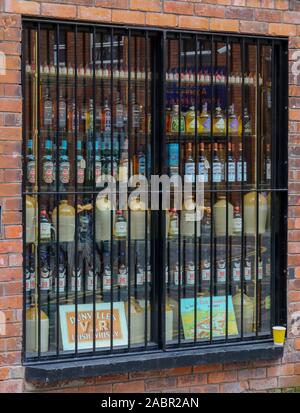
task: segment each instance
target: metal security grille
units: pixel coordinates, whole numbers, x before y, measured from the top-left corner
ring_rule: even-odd
[[[193,33],[27,20],[24,24],[22,50],[23,124],[24,321],[24,360],[29,361],[127,353],[270,340],[273,325],[285,322],[287,167],[287,101],[286,40]],[[170,202],[165,207],[164,198],[167,194]]]

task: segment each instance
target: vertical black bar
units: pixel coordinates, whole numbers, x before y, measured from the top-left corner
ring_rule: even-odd
[[[144,61],[145,81],[145,172],[148,183],[149,181],[148,156],[148,144],[149,146],[148,137],[148,109],[149,111],[148,104],[148,86],[149,88],[148,79],[148,44],[149,40],[148,33],[146,30],[144,39],[145,43],[145,57]],[[145,344],[145,350],[147,349],[148,339],[148,276],[147,272],[148,250],[148,205],[146,205],[145,216],[145,255],[144,259],[145,279],[145,338],[144,336]]]
[[[22,126],[23,124],[22,133],[22,155],[23,159],[22,168],[22,223],[23,243],[22,247],[23,255],[23,301],[22,324],[22,333],[23,337],[22,344],[22,361],[27,360],[26,345],[26,277],[27,256],[26,251],[26,181],[27,162],[26,151],[26,134],[27,130],[26,115],[25,107],[26,103],[26,89],[27,85],[26,78],[26,71],[27,41],[27,35],[29,31],[28,27],[24,27],[22,34],[22,45],[21,43],[22,51],[21,81],[22,93]]]
[[[92,53],[93,87],[93,141],[92,145],[93,147],[92,151],[93,155],[93,172],[92,183],[93,193],[92,198],[93,210],[92,239],[92,255],[93,277],[93,352],[97,351],[96,350],[96,282],[97,284],[96,261],[95,257],[96,249],[96,240],[95,242],[96,234],[96,227],[95,223],[96,219],[96,215],[95,211],[96,205],[96,160],[95,162],[96,156],[96,84],[95,61],[95,45],[96,31],[95,26],[93,26],[92,37],[93,35],[92,46]]]
[[[131,171],[131,150],[132,118],[133,116],[132,110],[131,85],[131,49],[130,51],[131,45],[131,30],[128,30],[128,177],[130,180]],[[130,223],[131,213],[130,208],[128,208],[128,239],[127,243],[128,249],[128,351],[130,351],[131,343],[131,290],[130,286],[131,280],[131,227]]]
[[[181,269],[182,265],[181,258],[181,212],[179,209],[178,214],[178,264],[179,268],[178,269],[178,302],[178,345],[180,348],[181,340],[181,293],[182,273]],[[178,134],[179,152],[180,150],[179,157],[179,172],[180,170],[184,179],[185,179],[184,165],[181,159],[181,153],[182,155],[181,146],[181,51],[182,43],[181,33],[179,33],[178,40],[178,68],[179,72],[178,87],[178,93],[179,113],[178,130]],[[165,73],[163,75],[165,78]]]
[[[194,344],[197,340],[197,303],[198,281],[199,274],[198,263],[198,236],[197,232],[198,226],[198,213],[197,196],[196,192],[197,188],[197,182],[199,175],[198,152],[198,118],[197,120],[198,112],[197,108],[198,96],[198,38],[196,34],[194,37],[194,44],[195,62],[194,60],[195,68],[194,72],[195,74],[194,82],[195,92],[194,106],[195,114],[195,123],[194,146],[194,151],[195,173],[195,212],[194,235],[194,298]]]
[[[210,268],[211,272],[210,277],[210,344],[213,340],[213,306],[214,284],[214,278],[216,271],[215,258],[215,254],[214,252],[216,239],[214,235],[214,222],[213,224],[214,216],[213,206],[214,198],[214,193],[213,189],[217,186],[213,182],[214,169],[213,160],[214,143],[213,124],[213,99],[214,95],[213,86],[213,67],[214,45],[214,36],[212,35],[210,39],[211,52],[210,65],[211,65],[210,72],[210,89],[211,104],[210,111],[211,122],[210,127],[211,131],[211,184],[210,188],[211,214],[211,222],[210,245],[210,255],[211,263]]]
[[[226,107],[225,111],[226,121],[226,143],[225,168],[226,178],[225,176],[226,184],[226,239],[225,244],[226,266],[226,278],[225,280],[226,284],[225,289],[226,303],[225,310],[226,314],[225,331],[225,341],[229,340],[228,339],[228,302],[229,280],[229,263],[228,259],[229,249],[229,235],[231,236],[233,234],[228,234],[229,230],[228,215],[229,209],[228,205],[229,201],[229,185],[228,181],[229,175],[228,144],[228,115],[229,87],[228,76],[226,76]],[[226,70],[228,74],[229,60],[229,44],[228,37],[226,37]]]
[[[41,189],[40,175],[39,171],[40,167],[40,150],[41,152],[40,143],[41,132],[40,129],[40,99],[41,101],[40,92],[40,23],[38,23],[37,38],[37,42],[36,46],[37,48],[37,53],[36,55],[37,59],[36,66],[37,72],[37,76],[36,80],[37,84],[36,90],[37,90],[37,125],[37,155],[36,164],[38,165],[38,169],[37,184],[39,194]],[[40,271],[40,194],[38,197],[38,217],[37,215],[38,223],[38,273],[39,277],[38,288],[38,359],[41,355],[41,306]]]
[[[110,94],[111,118],[110,141],[110,152],[111,174],[111,178],[108,179],[114,179],[114,166],[113,153],[114,131],[114,125],[113,102],[113,40],[114,32],[112,27],[109,32],[110,34],[110,76]],[[111,295],[110,299],[111,299],[110,303],[111,307],[110,322],[110,347],[111,353],[113,350],[113,302],[114,298],[113,289],[113,257],[114,253],[113,234],[111,234],[111,253],[110,257],[111,271]],[[111,226],[113,223],[113,209],[111,209]]]
[[[245,142],[244,119],[245,95],[245,84],[244,80],[245,74],[245,63],[246,59],[245,54],[245,40],[246,39],[242,38],[241,49],[242,76],[242,140],[242,167],[241,190],[241,213],[242,217],[241,240],[241,259],[240,263],[241,277],[241,307],[240,326],[240,330],[241,340],[243,340],[244,328],[243,330],[244,322],[244,274],[245,258],[244,254],[245,252],[244,247],[245,249],[244,226],[244,181],[245,183],[244,174],[248,172],[244,170],[244,154]],[[246,49],[249,50],[249,48]]]
[[[260,238],[259,233],[259,199],[260,191],[259,193],[260,184],[259,186],[260,178],[260,157],[261,153],[260,148],[260,99],[261,97],[260,88],[260,41],[258,38],[257,42],[256,53],[256,91],[257,89],[256,98],[256,149],[256,235],[255,239],[256,241],[255,268],[255,280],[256,289],[255,287],[256,301],[255,299],[256,307],[255,311],[256,315],[255,323],[256,321],[256,338],[258,338],[258,334],[259,322],[258,318],[259,316],[259,284],[258,269],[260,252],[259,251],[260,246],[259,243]]]

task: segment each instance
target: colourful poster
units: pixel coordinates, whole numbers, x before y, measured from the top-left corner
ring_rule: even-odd
[[[111,319],[113,326],[112,333],[114,346],[128,344],[128,335],[124,304],[123,302],[114,302],[113,307],[113,314],[111,317],[111,307],[110,303],[97,303],[95,311],[95,334],[93,328],[94,324],[93,319],[93,304],[79,304],[77,307],[77,337],[78,349],[88,349],[93,348],[93,340],[95,336],[96,347],[109,347],[111,342]],[[75,305],[60,305],[60,322],[63,347],[64,350],[74,350],[75,346],[76,335],[75,328],[76,322]]]
[[[212,299],[212,331],[213,337],[225,336],[226,332],[226,296],[214,296]],[[197,314],[196,318],[197,338],[210,338],[210,305],[211,301],[210,297],[197,297]],[[195,302],[194,298],[183,298],[181,301],[181,310],[182,324],[183,326],[185,339],[194,339],[194,306]],[[238,331],[234,309],[232,301],[232,296],[228,296],[228,335],[237,335]]]

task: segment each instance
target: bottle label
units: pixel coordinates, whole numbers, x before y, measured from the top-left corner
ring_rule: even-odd
[[[177,286],[179,285],[179,280],[180,282],[180,286],[181,285],[183,284],[183,280],[180,276],[178,268],[175,268],[173,272],[173,275],[174,285]],[[180,280],[179,279],[180,277]]]
[[[136,279],[136,280],[137,285],[143,285],[145,281],[145,273],[143,269],[141,268],[139,268],[137,272]]]
[[[240,263],[239,261],[235,261],[233,265],[233,281],[238,282],[240,281],[240,277],[241,273]]]
[[[128,284],[128,274],[127,270],[125,270],[121,272],[118,275],[118,282],[121,287],[126,287]]]
[[[49,101],[45,101],[44,110],[44,125],[46,126],[50,126],[52,123],[52,103]]]
[[[208,181],[208,169],[205,161],[202,161],[198,163],[199,177],[200,178],[199,181],[202,182],[207,183]]]
[[[247,164],[245,160],[244,162],[244,170],[243,172],[242,169],[242,163],[240,160],[237,164],[237,180],[238,182],[247,181]],[[244,179],[242,179],[243,175],[243,173],[244,171]]]
[[[80,292],[81,290],[81,277],[79,272],[77,275],[77,276],[72,275],[71,280],[71,291],[74,292],[76,291],[76,279],[77,281],[77,292]]]
[[[87,278],[87,291],[93,291],[94,289],[94,278],[93,271],[89,271]],[[97,288],[97,278],[95,273],[95,291]]]
[[[221,262],[220,262],[218,267],[217,270],[217,278],[218,282],[222,282],[222,283],[226,281],[226,270],[225,265],[226,265],[224,261],[223,261]]]
[[[145,173],[145,158],[144,156],[140,156],[139,158],[138,167],[138,172],[140,175],[144,175]]]
[[[266,180],[270,181],[271,179],[271,163],[269,160],[266,164]]]
[[[43,165],[43,179],[45,183],[50,184],[54,181],[54,163],[51,161],[45,161]]]
[[[210,279],[211,274],[210,265],[209,261],[205,260],[204,263],[204,268],[202,270],[202,280],[205,281],[209,281]]]
[[[195,281],[195,271],[194,267],[191,267],[186,270],[186,284],[189,285],[194,285]]]
[[[27,179],[30,184],[34,184],[35,182],[36,172],[35,161],[29,161],[27,164]]]
[[[61,162],[60,165],[59,172],[60,182],[64,184],[65,184],[69,183],[70,179],[70,163],[68,162]]]
[[[138,106],[134,105],[132,115],[132,126],[135,128],[139,128],[140,126],[140,111]]]
[[[50,271],[47,269],[49,268],[42,268],[41,270],[41,274],[40,289],[43,291],[49,291],[51,286],[51,282]]]
[[[47,222],[41,222],[40,225],[40,236],[41,240],[47,240],[51,238],[51,224]]]
[[[223,133],[225,132],[225,122],[223,118],[220,118],[220,119],[216,121],[215,126],[216,132]]]
[[[62,105],[60,105],[59,112],[59,127],[61,128],[65,128],[66,126],[66,108],[64,104]]]
[[[208,133],[210,133],[211,129],[211,119],[209,118],[207,119],[203,122],[203,132]]]
[[[263,267],[262,262],[259,262],[258,267],[258,280],[262,280],[263,276]]]
[[[123,221],[119,222],[116,222],[115,226],[116,232],[115,236],[126,236],[127,234],[127,222]]]
[[[194,182],[195,178],[195,163],[190,162],[185,164],[185,182]]]
[[[98,186],[101,182],[101,176],[102,178],[101,169],[101,162],[97,161],[95,164],[95,175],[96,185]]]
[[[109,132],[111,131],[111,115],[109,110],[107,110],[104,115],[104,131]]]
[[[234,218],[233,221],[233,227],[234,233],[240,233],[242,229],[242,220],[239,216],[239,218]]]
[[[169,231],[171,235],[177,235],[178,233],[178,223],[177,219],[171,219],[170,222],[170,227]]]
[[[228,162],[228,182],[235,182],[236,178],[235,173],[236,175],[235,166],[235,162]]]
[[[116,127],[119,128],[123,128],[124,126],[124,119],[123,110],[123,106],[119,104],[119,105],[116,106]]]
[[[238,120],[235,118],[229,122],[229,131],[234,133],[238,132]]]
[[[214,162],[213,165],[213,182],[217,182],[217,183],[221,182],[222,178],[222,167],[220,162]]]
[[[111,288],[111,271],[105,270],[103,276],[103,290],[110,290]]]
[[[171,127],[171,132],[178,132],[179,130],[179,116],[172,116]],[[183,132],[184,132],[185,128],[184,123],[184,119],[185,118],[181,117],[180,127],[180,131]]]
[[[270,275],[271,265],[269,259],[266,264],[265,271],[266,269],[266,275]]]
[[[196,128],[196,125],[195,118],[187,122],[186,131],[190,133],[194,132]]]

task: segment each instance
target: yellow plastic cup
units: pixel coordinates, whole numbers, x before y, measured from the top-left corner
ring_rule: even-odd
[[[284,344],[285,339],[286,327],[280,326],[273,326],[273,335],[274,345],[281,346],[285,345]]]

